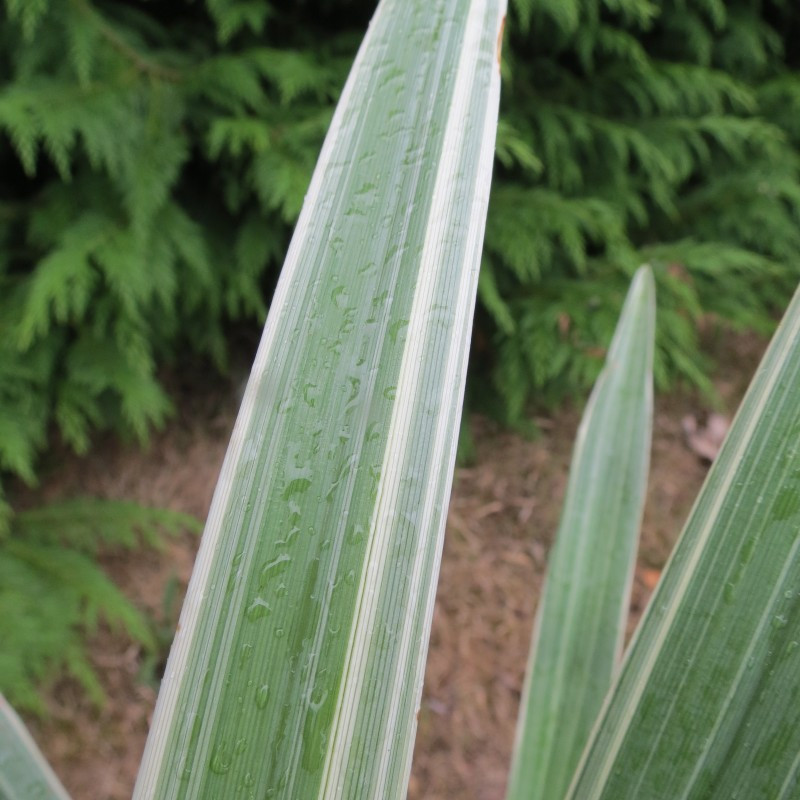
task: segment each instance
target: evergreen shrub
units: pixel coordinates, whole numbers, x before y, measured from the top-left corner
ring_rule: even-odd
[[[224,369],[231,322],[262,323],[274,279],[335,102],[374,3],[367,0],[213,0],[156,4],[127,0],[3,0],[0,11],[0,473],[34,482],[37,456],[55,434],[80,453],[98,428],[142,438],[172,410],[158,370],[200,358]],[[504,55],[504,90],[472,367],[493,379],[474,383],[473,400],[517,424],[531,401],[545,405],[584,391],[598,374],[628,279],[639,262],[650,261],[660,286],[656,377],[661,386],[678,377],[709,389],[695,325],[704,314],[766,333],[797,281],[800,261],[800,77],[797,46],[800,10],[788,0],[513,0]],[[13,648],[45,654],[19,681],[16,701],[35,706],[28,680],[45,675],[49,658],[59,651],[88,688],[94,687],[82,653],[52,628],[91,627],[100,608],[144,642],[144,629],[104,583],[90,556],[70,535],[44,541],[5,505],[0,491],[1,598],[20,608],[12,592],[31,586],[69,617],[40,614],[39,636],[50,644],[18,642]],[[108,537],[122,535],[137,514],[127,510],[108,520]],[[30,553],[42,546],[61,548],[43,561]]]
[[[46,444],[52,426],[75,451],[86,451],[92,431],[102,427],[143,438],[172,408],[157,371],[161,366],[199,356],[223,368],[226,355],[226,322],[242,319],[263,323],[272,266],[276,270],[358,39],[327,27],[322,13],[316,31],[307,23],[319,13],[309,7],[280,12],[269,3],[212,1],[207,4],[7,0],[0,16],[0,169],[4,177],[0,191],[0,469],[33,481],[36,455]]]

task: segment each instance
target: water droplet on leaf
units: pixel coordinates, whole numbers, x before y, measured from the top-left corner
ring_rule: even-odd
[[[211,757],[210,766],[211,771],[220,775],[226,774],[230,769],[232,762],[232,757],[230,752],[225,744],[221,743],[215,747]]]
[[[248,620],[254,621],[270,614],[272,610],[268,602],[264,599],[260,597],[256,597],[248,607],[245,613]]]
[[[260,710],[266,707],[269,697],[269,686],[265,684],[260,686],[256,692],[256,705]]]

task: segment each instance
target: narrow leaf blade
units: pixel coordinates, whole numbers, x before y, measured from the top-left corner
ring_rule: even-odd
[[[800,691],[800,361],[800,295],[798,291],[763,360],[703,488],[636,635],[616,685],[571,788],[572,798],[646,797],[651,798],[769,798],[775,800],[800,797],[800,717],[797,710]]]
[[[8,703],[4,696],[0,693],[0,796],[5,800],[69,800],[69,796],[43,756],[21,720]]]
[[[219,482],[162,687],[135,794],[137,798],[261,797],[278,798],[399,798],[405,794],[454,457],[489,186],[499,93],[498,40],[504,3],[500,0],[384,0],[378,8],[334,116],[286,261]]]
[[[547,800],[563,797],[618,664],[627,614],[629,592],[647,481],[652,424],[652,372],[655,314],[655,289],[650,267],[641,267],[632,282],[604,367],[587,405],[578,432],[562,516],[550,560],[546,584],[539,608],[519,720],[508,794],[509,800]]]

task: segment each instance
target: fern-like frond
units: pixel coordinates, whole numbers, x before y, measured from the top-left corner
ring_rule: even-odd
[[[236,34],[246,29],[257,35],[261,34],[267,21],[273,12],[270,6],[265,0],[206,0],[209,11],[216,24],[218,41],[222,44],[228,43]]]
[[[10,515],[9,531],[0,544],[0,637],[5,645],[0,650],[0,680],[4,692],[15,705],[40,714],[45,713],[39,687],[65,671],[81,685],[95,703],[103,702],[104,693],[86,652],[85,636],[96,631],[100,619],[131,638],[146,650],[155,648],[152,624],[108,579],[93,559],[99,549],[162,546],[164,535],[173,535],[183,530],[200,531],[197,519],[168,510],[143,508],[132,503],[94,500],[71,500]]]

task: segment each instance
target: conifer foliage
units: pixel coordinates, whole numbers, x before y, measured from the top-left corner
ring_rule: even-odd
[[[774,313],[784,308],[800,276],[800,194],[797,115],[800,87],[796,41],[800,12],[796,3],[743,0],[511,0],[517,19],[510,24],[496,180],[490,211],[480,299],[496,327],[492,360],[495,386],[509,420],[518,419],[530,397],[551,402],[588,384],[596,375],[624,285],[638,263],[652,262],[659,282],[659,326],[656,371],[660,385],[677,376],[709,388],[697,347],[695,322],[708,311],[736,326],[769,330]]]

